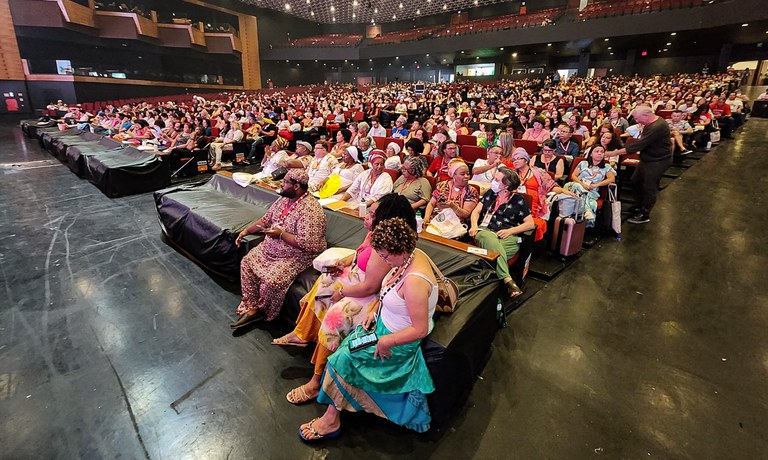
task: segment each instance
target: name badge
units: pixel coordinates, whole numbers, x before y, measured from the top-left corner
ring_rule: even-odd
[[[522,185],[518,187],[517,192],[523,194],[527,193],[527,189],[526,186]]]

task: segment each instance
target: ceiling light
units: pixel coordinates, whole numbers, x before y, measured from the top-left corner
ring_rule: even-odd
[[[378,9],[376,7],[374,10],[374,13],[378,13]]]
[[[676,32],[673,32],[669,35],[674,36],[678,35],[677,34]]]
[[[291,7],[289,3],[285,3],[285,5],[284,6],[286,10],[290,10],[291,8]]]
[[[319,61],[316,59],[313,61],[316,63]]]
[[[396,15],[394,14],[393,13],[392,19],[396,19]]]
[[[403,68],[404,68],[404,64],[403,66],[400,67]]]
[[[668,48],[664,48],[663,50],[664,52],[668,51]]]
[[[605,38],[604,41],[606,41],[606,42],[610,40],[607,38]]]
[[[358,6],[358,1],[356,0],[353,1],[353,6]]]
[[[517,52],[513,52],[515,53],[512,53],[512,57],[517,57],[518,53]]]
[[[444,10],[448,9],[447,8],[447,6],[445,3],[442,8]]]
[[[550,47],[552,46],[552,43],[548,43],[547,46]]]
[[[610,46],[606,49],[610,50],[613,48]]]
[[[335,22],[335,17],[332,17],[332,21]]]
[[[461,51],[461,54],[465,54],[465,51]]]
[[[395,56],[395,59],[400,59],[400,56]]]
[[[354,12],[352,15],[353,20],[355,17],[356,19],[356,15]]]
[[[474,0],[474,5],[478,5],[478,0]]]
[[[285,61],[286,62],[292,62],[287,59]]]
[[[419,15],[420,15],[420,11],[421,10],[417,9],[416,14]]]
[[[400,9],[404,8],[403,7],[403,3],[400,3],[399,6]]]
[[[346,59],[343,61],[346,63],[349,61]]]
[[[391,63],[387,64],[390,66],[393,64]]]
[[[372,59],[369,59],[369,62],[372,62]]]
[[[504,49],[504,47],[500,47],[500,50],[503,51]]]
[[[315,15],[313,11],[311,11],[310,15],[311,13],[311,16],[314,16]]]
[[[611,51],[610,55],[614,55],[613,51],[612,53]]]
[[[330,10],[331,12],[335,12],[335,8],[332,4],[332,6],[330,6]]]
[[[481,58],[479,56],[475,56],[477,57],[475,58],[479,60]]]
[[[740,26],[742,27],[746,27],[750,24],[747,23],[744,23]]]

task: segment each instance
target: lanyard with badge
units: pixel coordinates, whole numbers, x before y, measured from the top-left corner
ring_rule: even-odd
[[[378,341],[378,337],[376,333],[376,322],[380,315],[383,305],[383,301],[386,296],[394,287],[398,285],[403,278],[406,271],[414,258],[414,252],[400,269],[398,276],[391,282],[385,285],[381,292],[379,297],[377,311],[373,320],[369,325],[369,329],[365,329],[362,324],[357,326],[348,343],[350,352],[355,352],[369,347],[375,345]]]

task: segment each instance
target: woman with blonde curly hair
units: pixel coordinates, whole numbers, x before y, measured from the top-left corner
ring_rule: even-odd
[[[433,327],[433,316],[438,297],[436,281],[429,258],[425,253],[416,249],[416,232],[403,218],[392,218],[383,221],[374,229],[371,238],[371,245],[376,253],[391,269],[382,282],[379,308],[374,309],[360,326],[342,342],[337,351],[329,357],[317,402],[328,405],[324,414],[299,427],[299,435],[306,443],[339,436],[341,430],[340,411],[366,411],[418,432],[428,431],[431,420],[426,396],[435,389],[420,347],[421,340],[429,334]],[[370,345],[360,347],[361,342]]]

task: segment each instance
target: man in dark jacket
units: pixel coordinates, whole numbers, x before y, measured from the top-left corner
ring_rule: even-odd
[[[642,133],[639,139],[624,148],[610,153],[605,156],[632,154],[639,152],[639,163],[632,177],[632,186],[638,205],[633,208],[634,216],[627,220],[631,223],[638,224],[650,222],[650,212],[656,200],[659,184],[663,174],[672,162],[672,148],[669,125],[665,120],[655,115],[653,110],[650,106],[643,104],[637,106],[632,113],[634,120],[643,127]]]

